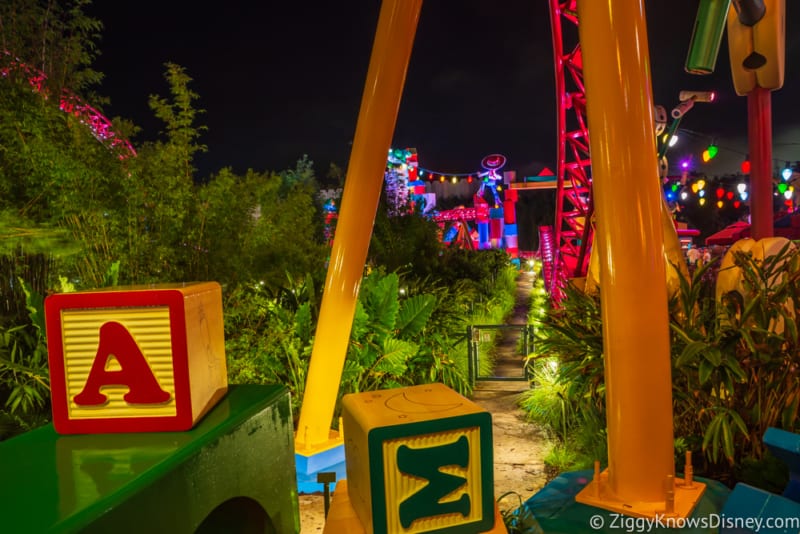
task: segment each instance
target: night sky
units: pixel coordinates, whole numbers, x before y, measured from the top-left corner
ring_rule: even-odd
[[[98,91],[112,100],[103,110],[108,117],[124,116],[145,129],[140,141],[156,136],[161,126],[147,107],[148,94],[168,95],[164,63],[175,62],[194,80],[189,87],[201,96],[195,106],[206,111],[199,119],[208,129],[201,140],[210,150],[196,158],[201,177],[228,166],[240,174],[250,167],[258,171],[290,169],[304,153],[312,159],[319,174],[324,175],[331,161],[344,168],[348,161],[380,6],[380,0],[352,0],[345,2],[260,2],[229,0],[202,7],[197,2],[140,0],[136,2],[97,2],[86,11],[105,23],[95,68],[106,75]],[[556,145],[554,70],[548,2],[544,0],[427,0],[423,6],[392,146],[417,148],[422,168],[449,173],[476,172],[484,155],[498,152],[508,156],[508,167],[525,176],[555,165]],[[683,71],[698,1],[648,0],[646,4],[655,103],[672,109],[681,89],[714,90],[720,95],[714,104],[697,104],[681,124],[697,146],[715,142],[720,148],[716,172],[734,172],[746,154],[746,98],[735,95],[729,73],[726,37],[723,41],[714,75],[690,76]],[[792,33],[800,21],[800,5],[791,0],[787,2],[786,85],[773,94],[774,159],[800,160],[800,125],[800,106],[793,104],[800,95],[800,32]],[[683,149],[679,145],[670,153],[676,161]]]

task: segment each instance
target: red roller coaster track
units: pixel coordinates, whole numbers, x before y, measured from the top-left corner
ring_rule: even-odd
[[[137,155],[130,142],[115,133],[111,123],[106,117],[69,90],[64,89],[59,102],[59,106],[61,110],[72,115],[88,127],[95,138],[121,159]],[[13,72],[22,72],[27,78],[29,84],[35,91],[47,96],[45,82],[47,77],[44,73],[14,57],[10,52],[4,51],[0,57],[0,76],[7,77]]]
[[[593,237],[592,225],[591,164],[589,153],[589,136],[586,118],[586,98],[583,80],[582,57],[578,34],[577,0],[549,0],[554,55],[557,109],[558,149],[557,161],[556,214],[554,227],[541,227],[540,232],[540,245],[544,266],[544,280],[554,301],[559,299],[566,279],[586,275],[589,253]]]

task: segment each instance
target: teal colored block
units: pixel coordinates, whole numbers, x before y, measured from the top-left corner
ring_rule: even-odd
[[[800,530],[800,504],[785,498],[740,482],[734,488],[722,511],[725,521],[719,530],[719,534],[797,534]]]
[[[773,456],[785,463],[789,471],[789,480],[782,496],[800,503],[800,435],[770,426],[765,433],[763,438],[763,442]]]

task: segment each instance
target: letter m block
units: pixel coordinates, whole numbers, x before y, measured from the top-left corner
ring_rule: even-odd
[[[133,286],[101,290],[50,295],[45,301],[45,312],[51,385],[51,400],[55,430],[60,434],[171,431],[188,430],[223,397],[227,390],[227,373],[225,357],[221,289],[217,282],[200,282],[188,284]]]
[[[366,534],[424,533],[473,534],[493,530],[495,519],[491,414],[443,384],[429,384],[402,388],[345,395],[342,401],[342,418],[346,462],[348,498]]]

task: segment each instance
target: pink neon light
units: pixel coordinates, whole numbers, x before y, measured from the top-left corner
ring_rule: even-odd
[[[131,156],[136,156],[136,152],[128,140],[122,138],[113,131],[112,123],[103,115],[69,90],[64,89],[58,107],[63,111],[72,115],[88,127],[95,138],[110,150],[118,155],[121,160]],[[42,72],[22,62],[17,58],[13,58],[9,51],[4,51],[3,55],[8,64],[0,69],[0,75],[5,78],[10,74],[12,69],[22,71],[27,75],[30,86],[37,92],[42,93],[44,98],[48,98],[45,85],[46,75]]]

